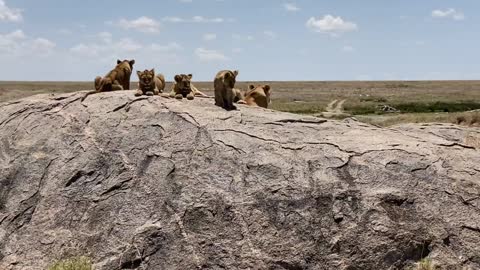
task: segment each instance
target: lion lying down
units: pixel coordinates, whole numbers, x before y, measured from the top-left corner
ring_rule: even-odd
[[[250,85],[249,88],[244,95],[243,95],[239,89],[235,89],[235,98],[239,104],[246,104],[250,106],[256,106],[266,108],[268,108],[268,106],[271,102],[270,96],[271,94],[271,89],[269,85],[260,85],[258,86]]]

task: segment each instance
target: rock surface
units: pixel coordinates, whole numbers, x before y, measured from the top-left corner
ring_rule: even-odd
[[[480,269],[480,153],[474,140],[480,138],[480,130],[450,125],[405,125],[387,129],[371,126],[348,119],[344,121],[328,120],[240,106],[238,111],[227,112],[213,105],[213,100],[180,101],[158,97],[133,97],[133,90],[93,95],[81,103],[82,93],[58,95],[41,95],[0,105],[0,269],[44,269],[56,260],[76,256],[89,256],[98,270],[135,269],[349,269],[407,269],[422,258],[431,258],[443,269]]]

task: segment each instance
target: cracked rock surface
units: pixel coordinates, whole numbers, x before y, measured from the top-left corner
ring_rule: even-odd
[[[328,120],[241,106],[238,111],[227,112],[213,105],[212,99],[178,100],[156,97],[134,97],[132,90],[91,95],[81,104],[83,93],[32,96],[26,99],[0,104],[0,270],[44,269],[54,261],[74,256],[89,256],[99,270],[142,269],[278,269],[282,270],[311,269],[408,269],[415,262],[428,256],[444,269],[480,269],[480,129],[446,125],[403,125],[390,128],[379,128],[349,119],[344,121]]]

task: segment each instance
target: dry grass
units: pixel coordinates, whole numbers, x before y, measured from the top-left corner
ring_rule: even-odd
[[[78,258],[73,258],[64,260],[57,262],[48,268],[48,270],[93,270],[93,266],[91,261],[89,258],[83,257],[76,257]]]
[[[477,125],[480,121],[480,115],[472,113],[462,113],[469,110],[480,109],[480,81],[388,81],[384,82],[237,82],[237,88],[246,89],[249,84],[270,84],[272,88],[272,109],[301,114],[317,114],[325,111],[327,104],[333,100],[345,100],[345,111],[356,116],[363,121],[383,126],[407,122],[444,122]],[[42,93],[57,93],[93,89],[93,81],[91,82],[0,82],[0,102],[21,98],[31,95]],[[378,105],[388,105],[394,107],[402,108],[403,114],[382,114],[378,109]],[[194,84],[202,91],[209,95],[213,95],[213,82],[198,82]],[[132,82],[131,90],[136,88],[136,82]],[[171,84],[167,83],[166,89],[170,89]]]
[[[480,126],[480,112],[460,112],[458,113],[413,113],[401,114],[379,115],[368,115],[356,116],[358,120],[368,123],[383,127],[406,123],[449,123],[462,125],[469,126]]]
[[[435,270],[436,268],[436,267],[432,261],[433,260],[427,259],[423,259],[423,260],[417,263],[415,268],[411,269],[414,270]]]

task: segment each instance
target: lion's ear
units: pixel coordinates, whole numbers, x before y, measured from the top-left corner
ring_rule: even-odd
[[[141,78],[142,72],[137,70],[137,74],[139,78],[140,76]]]
[[[192,74],[188,74],[187,77],[191,80],[193,76]]]
[[[251,90],[255,89],[255,86],[253,85],[249,85],[249,90]]]
[[[130,66],[133,66],[135,63],[135,59],[134,61],[133,59],[129,61]]]
[[[122,62],[122,61],[118,59],[117,60],[117,64],[123,63]]]
[[[270,90],[272,88],[268,85],[264,85],[263,88],[267,94]]]
[[[239,73],[239,71],[238,70],[234,70],[233,73],[235,77],[237,77]]]
[[[155,71],[153,67],[150,72],[153,74],[155,74]]]
[[[179,75],[175,75],[174,79],[177,83],[181,81],[182,77]]]

